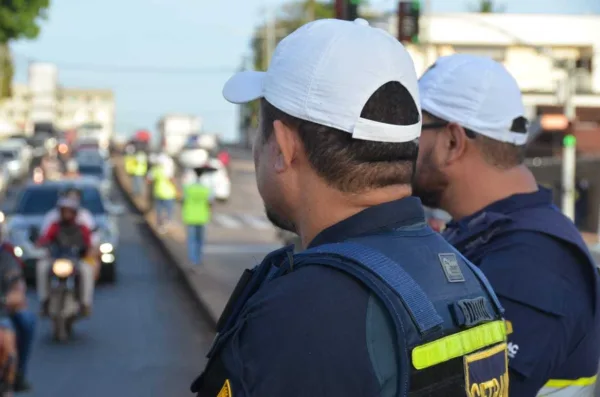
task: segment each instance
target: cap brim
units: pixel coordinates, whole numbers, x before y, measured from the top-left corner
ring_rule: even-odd
[[[259,98],[263,97],[263,90],[264,80],[266,76],[266,72],[249,71],[245,71],[236,74],[229,79],[225,84],[223,88],[223,96],[228,101],[235,104],[241,104],[250,102]]]

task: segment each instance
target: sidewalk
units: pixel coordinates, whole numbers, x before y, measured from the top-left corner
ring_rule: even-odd
[[[142,214],[146,221],[149,229],[156,241],[180,272],[184,280],[198,302],[201,310],[205,312],[214,327],[244,269],[253,267],[270,251],[278,248],[282,245],[274,242],[266,230],[259,233],[245,233],[245,241],[226,241],[220,236],[214,236],[210,229],[207,232],[207,245],[205,250],[206,264],[200,267],[189,264],[187,259],[185,230],[180,220],[180,205],[176,209],[176,216],[178,220],[166,234],[159,234],[154,211],[148,211],[148,204],[146,199],[132,197],[130,181],[123,169],[122,159],[113,157],[115,179],[123,191],[126,199]],[[218,234],[219,230],[213,230]]]

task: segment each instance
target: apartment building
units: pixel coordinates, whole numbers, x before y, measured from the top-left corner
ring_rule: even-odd
[[[115,102],[112,90],[62,87],[58,81],[58,70],[54,64],[31,64],[29,72],[28,84],[13,84],[13,96],[0,102],[0,134],[7,134],[18,132],[33,133],[35,124],[40,123],[52,124],[56,128],[62,130],[75,129],[86,124],[99,124],[109,137],[113,135],[115,123]]]

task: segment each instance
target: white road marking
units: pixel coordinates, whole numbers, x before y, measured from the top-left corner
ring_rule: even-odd
[[[272,224],[264,217],[263,216],[243,215],[242,218],[245,222],[249,224],[252,228],[262,230],[268,230],[272,228]]]
[[[206,244],[203,250],[205,254],[261,254],[265,255],[270,252],[282,247],[282,244],[275,244],[269,243],[271,244]]]
[[[231,229],[239,229],[243,227],[243,223],[231,215],[220,213],[214,213],[212,219],[214,223],[220,226]]]

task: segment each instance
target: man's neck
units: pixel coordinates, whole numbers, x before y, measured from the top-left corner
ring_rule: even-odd
[[[526,166],[522,165],[509,170],[500,170],[490,169],[468,178],[463,178],[450,189],[444,198],[443,208],[452,216],[455,221],[471,215],[498,201],[505,199],[516,194],[532,193],[538,191],[538,187],[535,178],[529,169]]]
[[[304,191],[302,199],[303,204],[296,215],[296,231],[300,235],[304,249],[322,231],[370,207],[407,197],[413,194],[409,185],[397,185],[358,194],[343,193],[334,189],[328,188],[317,189],[312,191]]]

